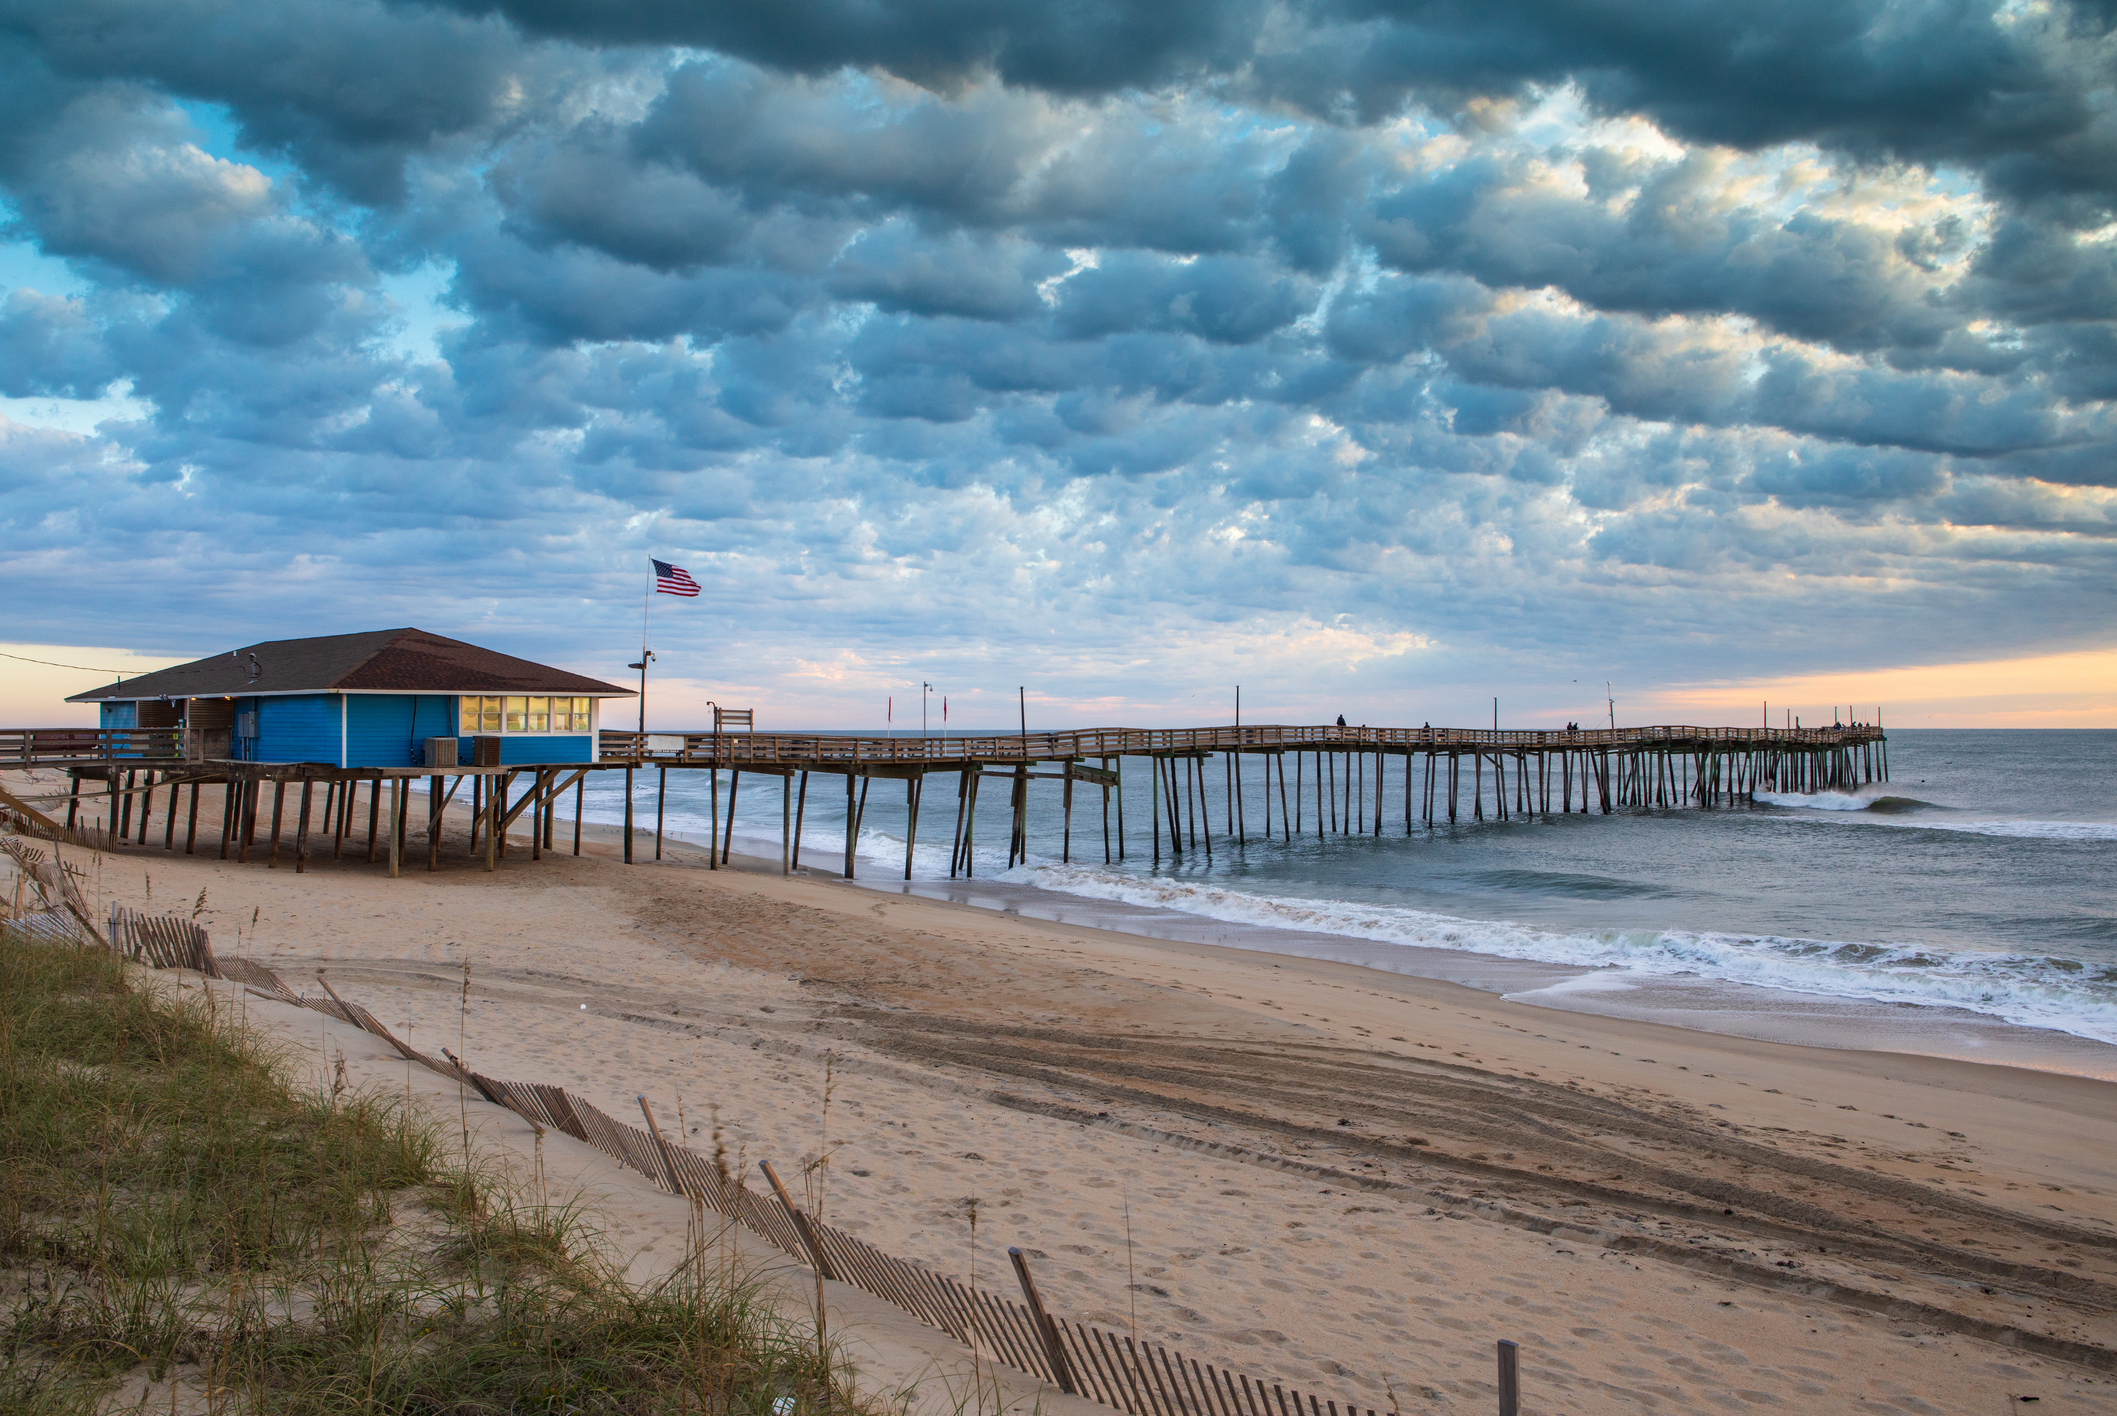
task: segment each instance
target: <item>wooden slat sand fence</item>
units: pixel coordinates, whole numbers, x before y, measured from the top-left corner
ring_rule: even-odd
[[[13,859],[22,875],[31,883],[48,906],[71,917],[83,935],[97,943],[108,945],[108,941],[98,929],[91,918],[89,906],[74,869],[66,864],[54,845],[51,855],[18,839],[0,837],[0,850]]]
[[[148,916],[114,905],[110,908],[107,936],[112,948],[123,956],[159,969],[181,968],[220,978],[206,931],[190,920],[172,916]]]
[[[1390,1416],[1356,1400],[1341,1401],[1207,1363],[1153,1341],[1050,1315],[1043,1307],[1021,1250],[1009,1250],[1023,1302],[899,1258],[800,1210],[765,1166],[768,1186],[760,1187],[662,1135],[644,1098],[639,1102],[646,1127],[627,1124],[558,1086],[490,1078],[461,1066],[450,1053],[435,1059],[404,1044],[369,1010],[342,997],[319,975],[323,996],[296,994],[271,970],[249,960],[217,960],[204,931],[188,920],[111,910],[112,947],[156,967],[190,968],[241,984],[265,997],[306,1007],[372,1033],[409,1060],[458,1081],[530,1121],[585,1142],[668,1191],[713,1209],[828,1277],[883,1299],[999,1362],[1129,1416]]]

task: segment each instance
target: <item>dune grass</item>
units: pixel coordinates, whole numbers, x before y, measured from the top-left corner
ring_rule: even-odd
[[[818,1356],[813,1327],[786,1319],[725,1262],[701,1251],[671,1278],[646,1290],[624,1282],[583,1209],[526,1193],[451,1143],[454,1128],[386,1092],[301,1089],[226,997],[171,975],[143,975],[98,950],[20,939],[0,924],[0,1412],[63,1416],[108,1408],[120,1378],[183,1378],[192,1409],[286,1413],[707,1412],[769,1416],[856,1408],[843,1377]]]

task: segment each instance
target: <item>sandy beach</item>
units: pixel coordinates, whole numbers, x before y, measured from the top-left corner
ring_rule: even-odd
[[[114,904],[200,917],[219,951],[257,958],[299,988],[320,972],[417,1046],[446,1045],[492,1076],[559,1083],[621,1114],[641,1092],[707,1150],[716,1128],[746,1164],[828,1155],[826,1217],[884,1249],[954,1274],[1003,1275],[1007,1245],[1026,1250],[1054,1309],[1248,1370],[1415,1411],[1490,1411],[1494,1338],[1521,1343],[1525,1411],[1548,1413],[1784,1409],[1994,1413],[2032,1395],[2043,1410],[2105,1411],[2117,1405],[2117,1085],[2091,1078],[1926,1056],[1789,1045],[1515,1003],[1462,986],[1311,959],[1103,932],[854,887],[823,870],[782,879],[775,863],[713,871],[688,847],[627,869],[609,832],[592,830],[584,855],[528,860],[526,832],[494,874],[468,861],[459,819],[438,873],[314,859],[307,874],[132,846],[87,863],[96,892]],[[285,1022],[290,1047],[318,1053],[316,1023]],[[10,791],[50,791],[56,775],[9,774]]]

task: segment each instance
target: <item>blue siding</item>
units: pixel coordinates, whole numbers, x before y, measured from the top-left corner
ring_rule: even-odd
[[[238,711],[254,708],[257,715],[257,734],[251,759],[266,762],[305,762],[338,764],[340,741],[338,696],[316,694],[256,698],[238,704]]]
[[[420,765],[419,754],[425,737],[451,735],[455,729],[456,699],[447,695],[379,694],[347,695],[346,766],[397,767]]]
[[[595,761],[592,735],[502,735],[502,765],[529,764],[586,763]],[[458,738],[458,762],[468,765],[473,759],[474,743],[470,736]]]
[[[104,729],[130,729],[137,726],[137,704],[130,701],[120,702],[105,702],[100,705],[100,727]]]

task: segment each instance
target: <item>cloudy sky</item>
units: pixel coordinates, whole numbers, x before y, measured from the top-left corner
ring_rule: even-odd
[[[0,549],[10,653],[111,665],[194,657],[258,639],[412,624],[618,678],[637,649],[647,555],[686,565],[706,593],[654,606],[665,723],[693,717],[707,696],[759,705],[761,723],[871,723],[934,681],[973,719],[1009,720],[1018,683],[1044,722],[1224,720],[1237,682],[1250,718],[1466,721],[1600,716],[1607,678],[1621,705],[1753,717],[1759,697],[2008,703],[2021,720],[2117,723],[2117,4],[2109,0],[1427,0],[775,0],[459,0],[0,0]],[[60,716],[13,660],[16,720]]]

